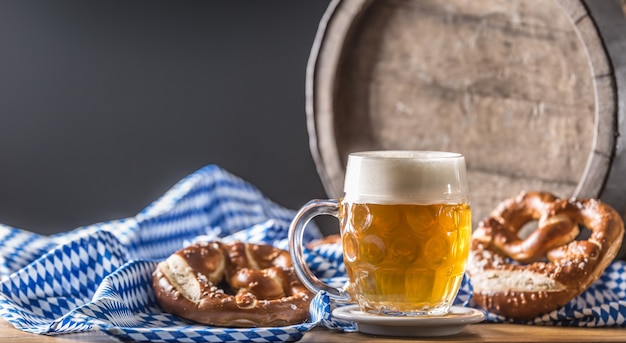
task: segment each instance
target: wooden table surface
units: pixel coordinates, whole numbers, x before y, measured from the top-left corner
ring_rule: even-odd
[[[384,343],[418,341],[474,342],[622,342],[626,342],[626,328],[578,328],[546,327],[506,324],[481,323],[467,326],[462,333],[454,336],[434,338],[419,338],[385,337],[368,335],[357,333],[341,333],[320,328],[315,329],[305,334],[301,342],[340,342],[344,343],[355,342],[363,343],[368,342]],[[31,342],[36,343],[90,342],[94,343],[113,342],[117,340],[100,332],[96,332],[50,336],[27,333],[16,329],[10,324],[0,318],[0,341],[23,343]]]

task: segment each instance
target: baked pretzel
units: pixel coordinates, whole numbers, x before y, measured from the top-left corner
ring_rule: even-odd
[[[531,319],[561,307],[588,288],[602,273],[615,257],[621,245],[624,233],[624,226],[620,215],[611,207],[595,199],[560,199],[551,194],[543,192],[523,192],[516,197],[505,200],[484,220],[480,222],[472,237],[468,271],[473,288],[473,301],[487,311],[515,319]],[[537,228],[525,239],[519,238],[518,233],[530,221],[537,221]],[[588,229],[591,233],[587,239],[579,239],[580,227]]]
[[[341,236],[338,234],[332,234],[319,239],[315,240],[307,244],[307,248],[312,249],[322,246],[326,245],[335,244],[340,244],[341,242]]]
[[[197,322],[208,325],[235,327],[281,326],[304,322],[308,317],[312,294],[298,279],[293,269],[289,252],[268,245],[244,243],[239,242],[228,244],[216,242],[197,243],[176,252],[160,263],[152,275],[153,287],[158,304],[167,312]]]

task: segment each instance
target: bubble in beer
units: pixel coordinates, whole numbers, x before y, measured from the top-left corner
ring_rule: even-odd
[[[359,251],[364,259],[368,262],[372,264],[378,263],[384,259],[386,253],[386,249],[385,245],[383,241],[380,237],[373,235],[368,235],[363,238],[360,244]]]

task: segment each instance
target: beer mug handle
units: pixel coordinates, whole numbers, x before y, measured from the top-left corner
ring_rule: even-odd
[[[331,215],[339,220],[339,204],[337,200],[311,200],[298,211],[291,224],[289,230],[289,249],[296,274],[307,288],[316,293],[323,290],[327,292],[329,297],[337,301],[349,301],[351,298],[348,293],[344,289],[331,287],[319,280],[310,270],[307,265],[303,252],[303,243],[304,231],[308,223],[315,217],[321,215]]]

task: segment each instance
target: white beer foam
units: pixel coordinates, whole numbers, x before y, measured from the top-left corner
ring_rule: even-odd
[[[432,151],[370,151],[349,154],[344,185],[345,200],[352,202],[366,203],[416,203],[421,204],[444,203],[468,203],[465,160],[463,155],[457,153]]]

